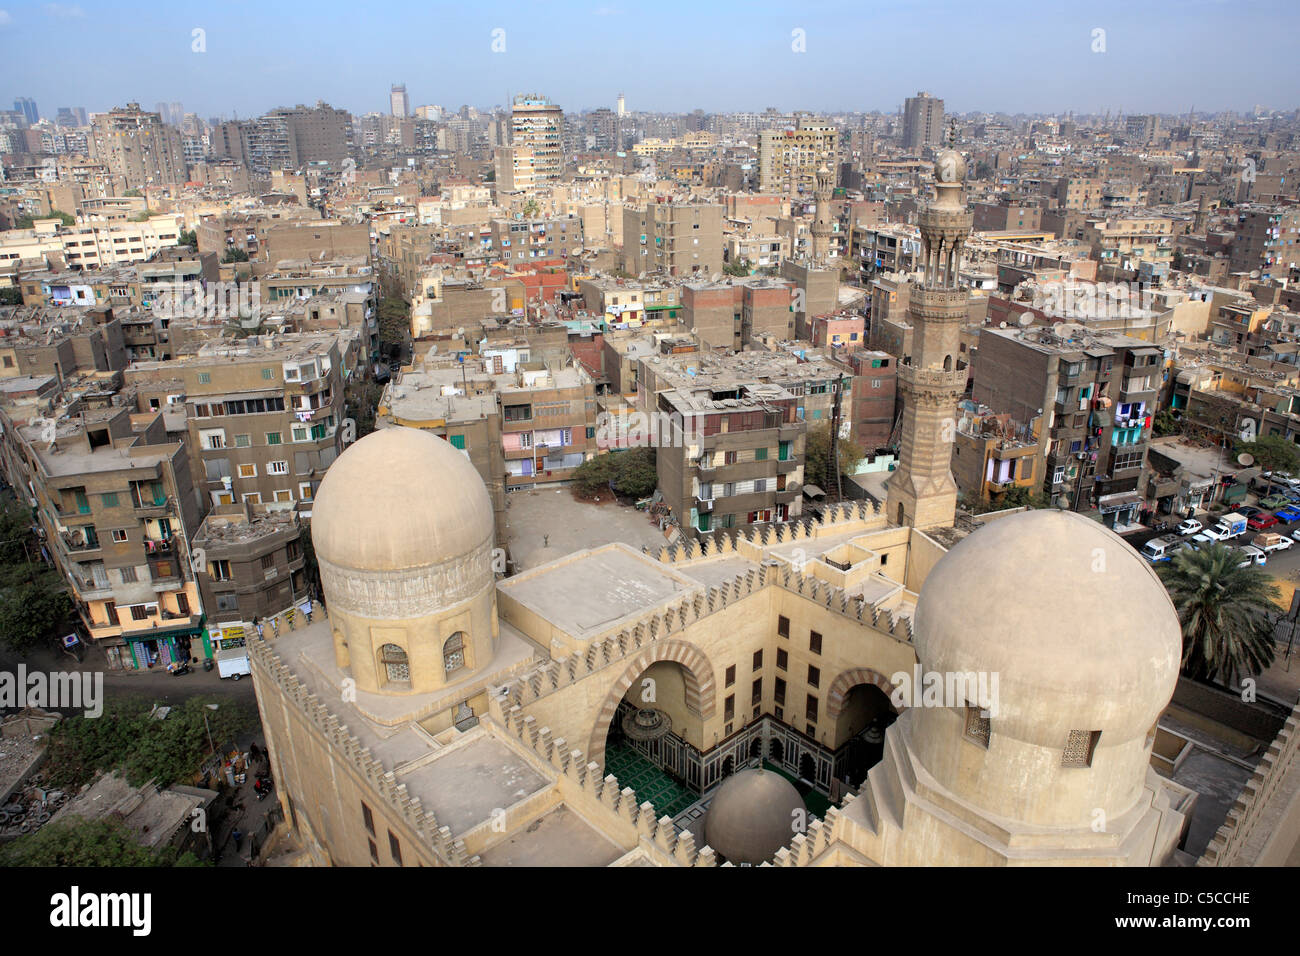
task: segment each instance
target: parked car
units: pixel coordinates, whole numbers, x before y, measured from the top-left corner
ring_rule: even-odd
[[[1233,509],[1234,513],[1242,515],[1249,519],[1250,518],[1262,512],[1262,508],[1251,506],[1238,506]]]
[[[1237,566],[1241,568],[1247,567],[1253,564],[1259,566],[1265,565],[1267,561],[1267,557],[1261,549],[1251,545],[1248,545],[1237,550],[1243,560]]]
[[[1282,507],[1290,502],[1290,498],[1281,494],[1271,494],[1259,500],[1259,505],[1263,508],[1271,510]]]
[[[1261,512],[1248,518],[1247,524],[1250,529],[1259,531],[1266,530],[1279,524],[1279,519],[1274,515],[1268,512]]]
[[[1275,513],[1276,517],[1285,522],[1292,522],[1300,519],[1300,505],[1288,505],[1279,509]]]
[[[1176,529],[1177,533],[1181,535],[1190,535],[1199,532],[1203,529],[1203,525],[1199,520],[1192,518],[1188,518],[1180,523]]]

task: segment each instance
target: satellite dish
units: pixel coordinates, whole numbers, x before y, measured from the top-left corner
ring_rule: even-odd
[[[1254,457],[1248,453],[1242,453],[1237,458],[1238,463],[1243,466],[1251,466],[1254,462]]]

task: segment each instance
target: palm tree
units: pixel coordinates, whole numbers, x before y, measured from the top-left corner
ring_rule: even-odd
[[[1238,551],[1218,543],[1200,549],[1179,551],[1170,562],[1160,567],[1158,571],[1178,612],[1183,634],[1182,672],[1189,677],[1235,685],[1239,676],[1247,673],[1257,675],[1274,661],[1272,621],[1279,608],[1273,603],[1279,592],[1259,566],[1238,567],[1244,559]]]

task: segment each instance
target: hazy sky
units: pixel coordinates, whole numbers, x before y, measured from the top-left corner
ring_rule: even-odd
[[[904,97],[924,88],[945,99],[949,111],[1058,112],[1173,112],[1300,107],[1300,4],[1293,0],[1096,0],[1090,3],[921,0],[858,0],[852,3],[709,0],[589,0],[478,0],[457,4],[342,0],[217,0],[205,2],[24,3],[0,0],[0,109],[17,96],[33,96],[45,117],[66,105],[97,111],[135,100],[151,110],[158,101],[178,101],[200,115],[257,115],[273,107],[321,99],[354,112],[387,111],[389,83],[405,81],[413,104],[492,107],[516,92],[543,92],[569,111],[612,105],[621,90],[633,110],[896,110]],[[207,52],[194,52],[197,28]]]

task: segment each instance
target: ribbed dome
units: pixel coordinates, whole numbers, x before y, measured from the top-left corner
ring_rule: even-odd
[[[712,799],[704,823],[706,843],[731,863],[760,864],[771,860],[779,849],[789,845],[798,831],[798,825],[805,822],[805,805],[795,786],[781,774],[761,769],[747,769],[734,774],[725,781]]]
[[[994,520],[955,546],[934,568],[924,582],[914,618],[914,642],[923,670],[943,674],[978,672],[998,676],[998,704],[992,731],[1030,742],[1059,747],[1071,730],[1102,731],[1119,740],[1144,736],[1170,699],[1177,679],[1182,647],[1180,623],[1166,589],[1146,561],[1126,542],[1100,524],[1072,512],[1036,510]]]
[[[494,520],[490,498],[478,472],[461,452],[431,433],[414,428],[394,427],[378,430],[352,445],[331,465],[321,483],[312,508],[311,528],[313,544],[319,557],[339,567],[370,571],[386,571],[425,567],[470,554],[493,540]]]

